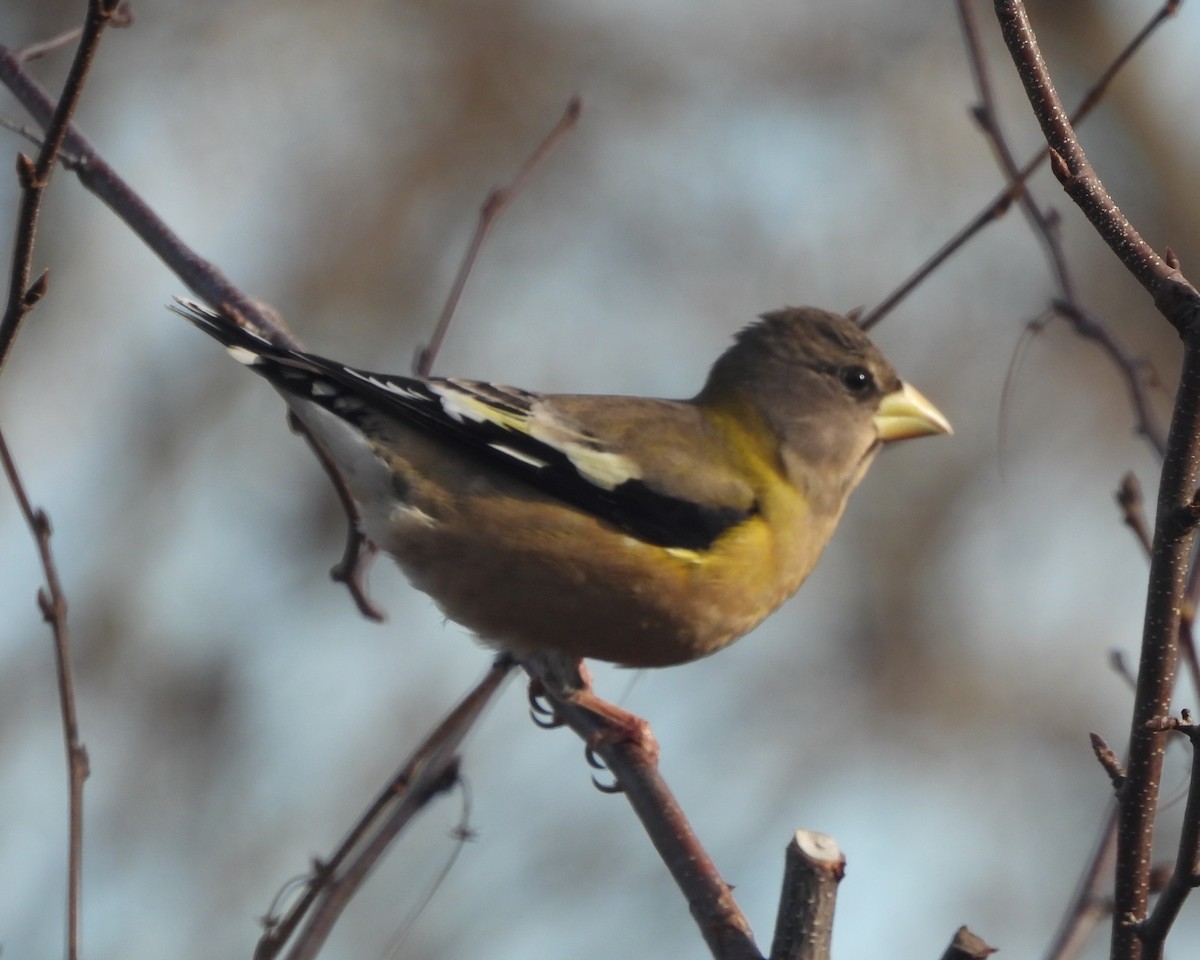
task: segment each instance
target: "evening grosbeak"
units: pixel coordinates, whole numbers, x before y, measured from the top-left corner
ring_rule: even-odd
[[[446,616],[477,634],[485,643],[523,658],[595,658],[637,668],[678,664],[709,655],[747,633],[796,591],[815,565],[856,485],[883,443],[951,431],[947,420],[925,397],[899,379],[892,366],[851,319],[816,308],[785,308],[764,314],[740,332],[713,366],[701,391],[691,400],[534,393],[522,389],[454,378],[419,379],[374,373],[280,346],[194,302],[180,301],[177,310],[275,387],[340,469],[361,513],[362,533],[396,560],[413,585],[431,596]]]

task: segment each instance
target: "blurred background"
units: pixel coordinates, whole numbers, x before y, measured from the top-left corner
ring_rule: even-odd
[[[133,28],[107,34],[77,119],[102,154],[195,249],[282,313],[311,350],[401,373],[429,333],[488,188],[508,180],[576,93],[585,101],[583,120],[499,223],[472,278],[435,371],[556,390],[690,396],[729,337],[758,312],[792,303],[846,310],[875,304],[993,196],[1002,182],[967,113],[975,99],[952,3],[849,0],[590,3],[565,0],[316,3],[285,0],[137,3]],[[1124,744],[1132,693],[1107,662],[1114,648],[1136,661],[1146,566],[1112,499],[1123,472],[1135,471],[1152,503],[1158,468],[1111,364],[1058,321],[1018,350],[1025,327],[1057,293],[1036,240],[1016,211],[984,232],[873,331],[898,368],[951,418],[957,435],[888,449],[859,490],[821,565],[801,593],[748,639],[707,661],[655,673],[598,669],[598,690],[653,723],[666,777],[768,949],[786,845],[797,826],[832,833],[849,858],[834,933],[835,956],[936,957],[962,922],[1010,956],[1038,956],[1049,941],[1091,847],[1111,791],[1087,744],[1089,730]],[[88,749],[83,944],[89,958],[249,956],[275,890],[330,848],[403,756],[484,671],[490,657],[382,561],[370,581],[388,624],[366,623],[327,573],[342,551],[343,520],[326,481],[271,390],[164,308],[182,284],[68,174],[58,176],[48,199],[35,267],[51,269],[51,293],[31,317],[0,383],[0,417],[33,499],[49,511],[70,609],[82,731]],[[459,800],[439,802],[390,855],[333,935],[326,958],[705,957],[706,951],[673,884],[623,800],[596,792],[574,736],[535,729],[514,682],[475,731],[465,756],[475,838],[416,923],[404,924],[453,851]],[[0,942],[12,958],[60,954],[66,853],[65,773],[49,637],[33,601],[43,575],[10,494],[0,507]],[[1153,244],[1200,262],[1196,130],[1198,12],[1187,5],[1126,72],[1085,131],[1085,145],[1113,194]],[[1177,339],[1045,173],[1035,189],[1058,210],[1078,285],[1132,353],[1154,363],[1165,416],[1177,369]],[[1030,4],[1063,97],[1073,103],[1157,5],[1100,1]],[[4,3],[0,43],[22,47],[79,23],[83,0]],[[981,7],[1003,118],[1020,156],[1039,142],[985,3]],[[1169,752],[1161,859],[1170,860],[1189,757]],[[16,179],[0,177],[0,224],[14,222]],[[36,73],[57,90],[69,53],[36,63]],[[1180,918],[1176,945],[1200,935],[1196,903]],[[24,141],[3,132],[6,171]],[[1086,955],[1107,956],[1106,927]],[[6,92],[0,114],[25,120]]]

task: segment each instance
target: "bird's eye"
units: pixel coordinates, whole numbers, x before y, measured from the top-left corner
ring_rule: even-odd
[[[875,381],[870,371],[863,366],[846,366],[839,370],[839,378],[845,388],[854,394],[862,394],[874,389]]]

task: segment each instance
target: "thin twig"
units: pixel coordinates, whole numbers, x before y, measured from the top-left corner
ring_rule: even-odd
[[[499,656],[488,673],[414,751],[355,824],[330,858],[318,864],[302,895],[282,919],[269,918],[266,929],[255,950],[255,960],[272,960],[291,942],[288,960],[314,957],[348,903],[396,836],[430,799],[454,784],[458,767],[458,752],[465,738],[513,668],[512,658]]]
[[[1076,285],[1067,263],[1056,221],[1041,209],[1028,189],[1000,124],[974,6],[969,0],[956,0],[968,55],[968,60],[980,100],[972,112],[992,149],[998,164],[1025,215],[1045,249],[1051,268],[1065,301],[1072,305],[1077,304]]]
[[[24,318],[45,293],[47,286],[47,273],[43,272],[36,281],[32,281],[32,262],[42,202],[70,127],[70,121],[78,104],[101,37],[117,6],[117,0],[89,0],[87,12],[79,43],[60,96],[47,121],[45,138],[35,162],[24,154],[18,154],[17,171],[21,191],[9,286],[4,314],[0,321],[0,372],[4,367]]]
[[[1160,382],[1148,360],[1133,355],[1123,346],[1109,327],[1095,314],[1073,301],[1055,299],[1052,305],[1057,314],[1067,319],[1076,334],[1095,343],[1117,368],[1125,384],[1135,416],[1138,432],[1146,439],[1159,457],[1164,457],[1166,450],[1166,429],[1151,400],[1152,388]]]
[[[24,154],[17,155],[17,173],[21,189],[6,306],[0,322],[0,373],[4,368],[25,317],[46,292],[49,280],[46,271],[32,281],[32,265],[43,199],[54,172],[104,30],[114,16],[117,0],[89,0],[84,25],[61,95],[47,115],[46,132],[35,161]],[[0,433],[0,460],[39,550],[47,588],[38,592],[38,601],[44,620],[50,624],[54,639],[57,684],[68,769],[68,834],[66,954],[69,960],[79,957],[81,916],[81,886],[83,843],[83,786],[90,769],[86,750],[80,739],[67,625],[67,604],[50,547],[51,525],[46,512],[32,507],[4,437]]]
[[[1119,72],[1132,58],[1139,49],[1164,22],[1176,14],[1182,4],[1182,0],[1166,0],[1163,4],[1102,73],[1100,77],[1085,94],[1078,106],[1071,116],[1072,123],[1077,124],[1101,101],[1108,88]],[[1047,155],[1048,147],[1041,154],[1043,159]]]
[[[65,129],[61,161],[75,173],[82,185],[108,206],[181,280],[194,294],[214,307],[224,306],[282,345],[296,348],[300,345],[275,313],[265,308],[238,288],[214,265],[189,248],[97,152],[88,140],[72,125]],[[0,82],[10,90],[37,123],[46,129],[55,115],[55,102],[27,71],[17,53],[0,46]]]
[[[195,253],[98,154],[86,138],[73,127],[67,127],[61,161],[76,174],[83,185],[103,201],[196,295],[217,309],[224,310],[265,335],[271,342],[299,350],[301,345],[275,310],[243,293],[216,265]],[[360,533],[356,511],[347,508],[346,546],[341,561],[330,571],[334,579],[346,586],[361,613],[374,621],[383,619],[382,612],[370,601],[365,588],[366,571],[375,552]],[[0,46],[0,81],[9,88],[38,123],[48,123],[54,114],[54,103],[24,68],[18,55]],[[319,444],[301,423],[298,428],[315,451]],[[348,502],[343,495],[344,481],[333,481],[344,507]],[[317,458],[329,473],[331,461],[322,451]]]
[[[1090,740],[1094,755],[1109,777],[1112,786],[1115,793],[1119,794],[1125,782],[1126,774],[1116,754],[1102,737],[1094,733],[1090,733]]]
[[[17,54],[23,62],[30,62],[45,57],[73,43],[81,37],[84,28],[78,27],[61,33],[46,40],[27,45],[18,50]],[[125,0],[120,0],[109,21],[109,28],[117,29],[130,27],[134,20],[131,4]]]
[[[582,100],[577,96],[570,99],[563,114],[548,134],[527,159],[508,186],[493,188],[483,202],[475,231],[461,262],[429,343],[417,351],[413,372],[419,377],[428,377],[439,352],[472,269],[487,236],[498,217],[516,198],[535,171],[577,123],[582,110]]]
[[[366,582],[367,573],[378,552],[378,546],[362,533],[360,508],[353,498],[348,483],[339,466],[325,447],[318,440],[299,417],[289,410],[288,423],[292,430],[303,437],[333,486],[347,521],[347,532],[342,558],[330,571],[331,579],[347,588],[361,615],[375,622],[384,622],[387,616],[370,598]]]
[[[24,46],[16,51],[16,55],[24,62],[31,62],[53,53],[77,41],[83,33],[83,27],[76,27],[60,33],[46,40]]]
[[[67,761],[69,822],[67,920],[67,958],[73,960],[79,956],[79,933],[81,918],[81,887],[83,844],[83,786],[89,772],[88,755],[79,732],[67,618],[67,602],[58,574],[51,546],[52,527],[45,510],[32,506],[2,431],[0,431],[0,462],[37,547],[46,585],[37,595],[39,608],[53,635],[56,678]]]
[[[1024,172],[1018,168],[1012,151],[1001,127],[974,6],[971,0],[958,0],[957,4],[971,68],[980,99],[973,113],[990,145],[1003,174],[1016,194],[1020,207],[1042,244],[1061,294],[1054,302],[1054,312],[1068,320],[1076,334],[1097,344],[1116,367],[1126,385],[1137,418],[1138,432],[1145,436],[1160,457],[1165,453],[1165,432],[1150,400],[1149,387],[1152,380],[1148,364],[1136,358],[1122,345],[1106,323],[1083,306],[1063,246],[1057,217],[1043,210],[1024,183]]]
[[[1109,875],[1116,851],[1118,808],[1116,802],[1110,802],[1100,836],[1077,885],[1076,890],[1045,956],[1045,960],[1073,960],[1080,954],[1098,923],[1111,912],[1111,900],[1103,894],[1110,881]]]
[[[1067,263],[1056,222],[1035,201],[1025,183],[1023,176],[1001,127],[975,15],[975,6],[968,0],[958,0],[957,5],[968,54],[968,60],[980,99],[973,114],[992,149],[998,164],[1020,206],[1044,247],[1054,275],[1065,300],[1071,304],[1077,303],[1076,286]]]
[[[455,844],[438,873],[434,876],[423,894],[413,905],[405,917],[399,923],[396,932],[381,955],[386,958],[395,959],[414,928],[417,921],[442,887],[468,843],[476,838],[476,832],[471,826],[471,812],[472,808],[470,782],[459,772],[457,783],[461,799],[461,809],[459,821],[449,833]]]
[[[1069,195],[1132,275],[1145,287],[1164,314],[1185,336],[1195,326],[1200,309],[1200,295],[1182,275],[1177,266],[1157,254],[1121,212],[1095,172],[1076,136],[1073,125],[1057,93],[1021,0],[994,0],[1003,36],[1050,150],[1052,170]]]
[[[1117,502],[1120,507],[1124,523],[1131,529],[1148,557],[1152,552],[1152,537],[1145,514],[1141,486],[1133,472],[1126,472],[1116,495]]]
[[[0,127],[14,133],[23,138],[36,148],[40,149],[44,142],[43,137],[29,127],[4,116],[0,116]],[[64,153],[60,153],[60,161],[64,167],[70,168],[70,156]]]
[[[387,849],[399,834],[433,798],[452,789],[457,784],[460,759],[457,754],[446,755],[439,769],[440,777],[423,777],[419,789],[407,788],[400,801],[362,851],[341,875],[333,877],[323,870],[317,876],[322,890],[287,956],[287,960],[314,960],[324,945],[337,921]]]
[[[1004,215],[1017,195],[1018,187],[1015,182],[1000,192],[961,228],[936,252],[879,304],[864,315],[860,322],[864,329],[870,329],[889,313],[928,277],[982,229]],[[1115,77],[1160,25],[1178,10],[1181,0],[1167,0],[1125,47],[1085,94],[1071,116],[1073,124],[1080,124],[1100,101]],[[1030,177],[1049,156],[1049,147],[1044,147],[1021,167],[1017,183],[1022,183]]]

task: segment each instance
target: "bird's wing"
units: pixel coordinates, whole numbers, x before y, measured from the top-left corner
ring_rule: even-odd
[[[369,372],[314,355],[276,346],[241,326],[193,302],[180,300],[173,310],[224,344],[232,355],[285,392],[307,400],[337,415],[371,439],[378,439],[378,418],[395,420],[433,436],[540,491],[592,515],[641,540],[664,547],[692,550],[708,548],[723,533],[757,511],[752,496],[698,499],[667,491],[612,439],[582,425],[586,417],[578,417],[579,402],[671,405],[672,401],[639,401],[633,398],[574,398],[557,409],[554,399],[517,388],[461,379],[422,379]]]

